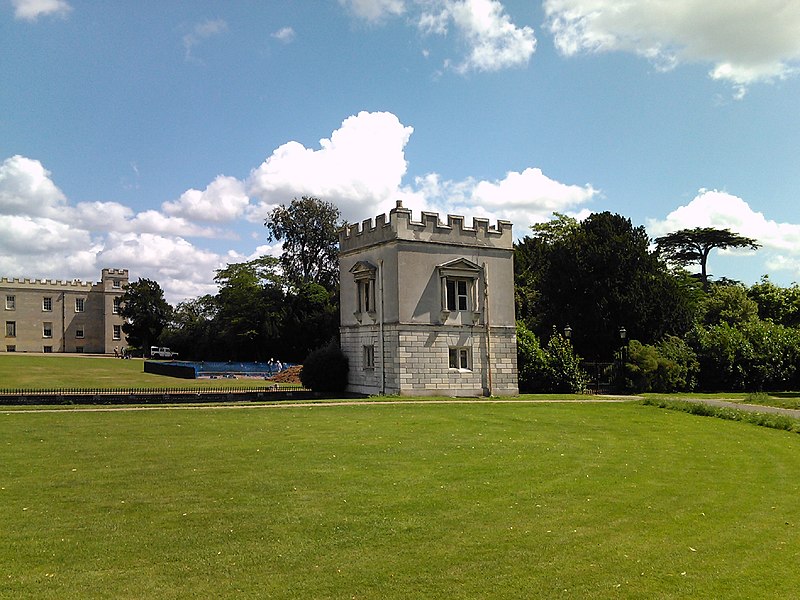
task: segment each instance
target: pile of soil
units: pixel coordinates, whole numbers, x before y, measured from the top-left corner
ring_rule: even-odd
[[[302,365],[296,365],[285,369],[270,379],[277,383],[284,383],[301,384],[300,373],[302,370]]]

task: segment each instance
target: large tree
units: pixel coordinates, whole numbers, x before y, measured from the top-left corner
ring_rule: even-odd
[[[624,326],[629,337],[652,344],[667,334],[682,335],[692,324],[695,310],[689,288],[684,281],[671,275],[665,263],[649,250],[649,239],[643,227],[633,227],[628,218],[605,212],[592,214],[580,223],[562,216],[549,226],[535,228],[533,234],[515,245],[518,293],[518,316],[542,339],[548,339],[554,326],[560,332],[569,324],[577,353],[587,358],[608,359],[620,345],[619,329]]]
[[[279,339],[281,334],[285,311],[285,296],[281,279],[277,273],[278,259],[266,256],[248,262],[230,264],[225,268],[217,271],[214,280],[221,287],[215,299],[217,311],[214,320],[214,330],[227,357],[242,360],[267,359],[275,355],[280,349]]]
[[[708,290],[708,282],[707,263],[709,255],[712,249],[741,248],[748,248],[754,250],[760,247],[756,240],[742,236],[727,229],[720,229],[708,227],[699,227],[688,229],[684,229],[656,238],[657,249],[667,260],[680,266],[686,266],[693,263],[698,263],[701,269],[700,278],[704,289]]]
[[[269,241],[279,241],[283,244],[280,262],[286,282],[291,287],[298,288],[307,283],[316,283],[330,290],[336,289],[338,281],[338,231],[344,224],[340,218],[340,211],[334,204],[312,197],[305,196],[293,199],[289,206],[280,205],[273,209],[265,221]]]
[[[139,278],[137,282],[129,283],[124,294],[121,299],[119,313],[127,321],[121,326],[129,344],[140,349],[147,355],[151,344],[156,344],[162,332],[170,321],[172,308],[165,300],[163,290],[157,282],[146,278]]]

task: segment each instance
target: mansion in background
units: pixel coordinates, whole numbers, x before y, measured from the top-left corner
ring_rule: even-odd
[[[411,211],[398,202],[387,218],[385,214],[345,228],[339,234],[340,300],[340,345],[349,360],[348,392],[381,395],[407,395],[485,396],[518,394],[513,267],[512,223],[500,220],[494,228],[487,219],[473,218],[473,227],[467,227],[462,216],[447,215],[447,223],[440,222],[437,213],[422,212],[422,222],[413,222]]]
[[[123,343],[122,325],[124,321],[119,314],[120,302],[128,283],[128,269],[103,269],[100,282],[65,281],[0,278],[0,304],[3,326],[0,352],[44,352],[110,354]]]

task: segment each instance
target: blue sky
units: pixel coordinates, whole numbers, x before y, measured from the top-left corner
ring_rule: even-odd
[[[386,213],[399,198],[419,216],[421,210],[512,220],[517,237],[556,211],[579,217],[605,210],[624,214],[654,237],[683,227],[723,226],[761,241],[757,252],[713,254],[710,272],[754,284],[764,273],[781,286],[800,280],[800,74],[800,2],[776,0],[637,0],[405,0],[157,1],[0,0],[0,276],[96,280],[102,267],[129,268],[132,276],[157,279],[172,303],[214,291],[214,269],[280,250],[267,242],[264,218],[271,208],[305,194],[335,202],[350,222]]]

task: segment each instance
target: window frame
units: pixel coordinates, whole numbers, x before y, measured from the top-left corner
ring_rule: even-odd
[[[85,312],[85,301],[86,299],[82,297],[76,297],[75,300],[75,313],[81,313]]]
[[[112,314],[118,314],[120,313],[121,301],[121,297],[116,295],[113,299],[112,312]]]
[[[121,329],[121,325],[115,324],[112,327],[112,339],[115,340],[121,340],[122,331]]]
[[[53,301],[52,296],[44,296],[42,299],[42,312],[53,312]]]
[[[448,368],[450,371],[467,372],[472,372],[472,355],[471,348],[464,346],[450,346],[448,349]]]
[[[363,370],[373,371],[375,367],[375,346],[372,344],[366,344],[362,346],[362,352]]]
[[[464,258],[458,258],[436,266],[440,280],[441,296],[441,308],[442,320],[446,320],[452,313],[471,313],[473,324],[478,321],[480,313],[480,301],[478,296],[479,282],[483,269],[475,263]]]
[[[355,284],[356,298],[356,306],[354,314],[357,320],[361,321],[362,315],[367,314],[374,318],[377,312],[376,308],[376,278],[377,268],[369,262],[363,261],[358,261],[349,271],[353,276]]]
[[[17,337],[16,330],[16,321],[6,321],[5,324],[6,325],[5,330],[5,337],[15,338]]]
[[[77,325],[75,331],[75,338],[78,339],[85,339],[85,329],[83,325]]]
[[[8,311],[16,310],[16,295],[11,294],[7,294],[5,302],[5,310],[10,310]]]
[[[53,322],[46,322],[46,321],[42,323],[42,337],[46,339],[53,339]]]

